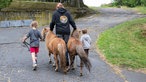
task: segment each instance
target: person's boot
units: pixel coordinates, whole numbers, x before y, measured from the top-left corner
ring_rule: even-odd
[[[68,56],[68,52],[66,52],[66,66],[69,66],[69,61]]]
[[[69,62],[67,60],[66,65],[67,66],[69,66]]]

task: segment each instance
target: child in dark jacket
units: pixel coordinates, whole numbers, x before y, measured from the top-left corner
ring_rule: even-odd
[[[33,70],[36,70],[37,68],[37,54],[39,51],[39,46],[40,38],[42,41],[42,38],[41,33],[37,30],[38,24],[38,22],[36,21],[32,21],[31,25],[29,26],[32,28],[28,33],[23,39],[23,41],[24,43],[26,39],[27,40],[29,37],[30,41],[30,52],[32,57],[33,65]]]

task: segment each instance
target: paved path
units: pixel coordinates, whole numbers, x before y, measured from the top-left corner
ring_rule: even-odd
[[[40,51],[38,58],[38,61],[39,67],[37,71],[32,71],[32,62],[30,54],[27,50],[26,48],[22,47],[22,45],[20,41],[21,37],[28,32],[30,28],[26,27],[22,28],[0,28],[0,82],[125,82],[123,81],[127,80],[130,82],[146,82],[146,76],[145,74],[137,73],[125,70],[122,71],[122,75],[126,78],[122,78],[119,74],[116,74],[112,67],[111,67],[107,64],[101,59],[96,51],[95,44],[95,42],[98,37],[100,33],[116,25],[125,21],[135,19],[133,18],[144,17],[141,15],[135,14],[135,12],[127,10],[117,9],[100,9],[101,15],[94,15],[82,18],[76,20],[77,25],[80,29],[87,28],[89,29],[89,32],[93,41],[92,48],[90,51],[89,60],[90,58],[93,67],[92,68],[90,73],[88,72],[86,68],[84,68],[83,72],[84,76],[80,77],[79,74],[79,67],[78,67],[74,70],[69,71],[67,75],[64,75],[62,71],[56,72],[55,72],[53,67],[49,64],[47,52],[44,42],[41,42]],[[77,60],[77,64],[79,64],[79,60]],[[41,30],[42,28],[38,29]]]

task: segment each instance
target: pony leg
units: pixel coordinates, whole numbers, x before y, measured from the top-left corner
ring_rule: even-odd
[[[56,67],[56,63],[55,65],[56,60],[53,64],[53,67]],[[54,58],[55,60],[55,57]]]
[[[57,73],[58,70],[58,66],[59,68],[58,64],[59,62],[57,57],[55,53],[54,55],[55,64],[56,66],[55,70]]]
[[[81,59],[80,64],[80,76],[83,76],[83,61]]]
[[[47,54],[49,55],[49,64],[53,63],[52,62],[51,57],[51,53]]]
[[[71,56],[70,58],[71,62],[70,66],[73,71],[74,69],[74,62],[75,56]]]

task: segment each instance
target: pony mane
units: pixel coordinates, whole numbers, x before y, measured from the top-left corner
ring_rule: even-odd
[[[41,33],[44,39],[44,40],[48,37],[51,38],[56,38],[57,36],[52,32],[54,31],[51,31],[49,27],[45,27],[45,29],[44,27]],[[47,37],[46,37],[46,36],[47,36]]]
[[[71,34],[71,38],[72,37],[79,39],[80,37],[80,32],[77,28],[76,30],[73,30]]]

